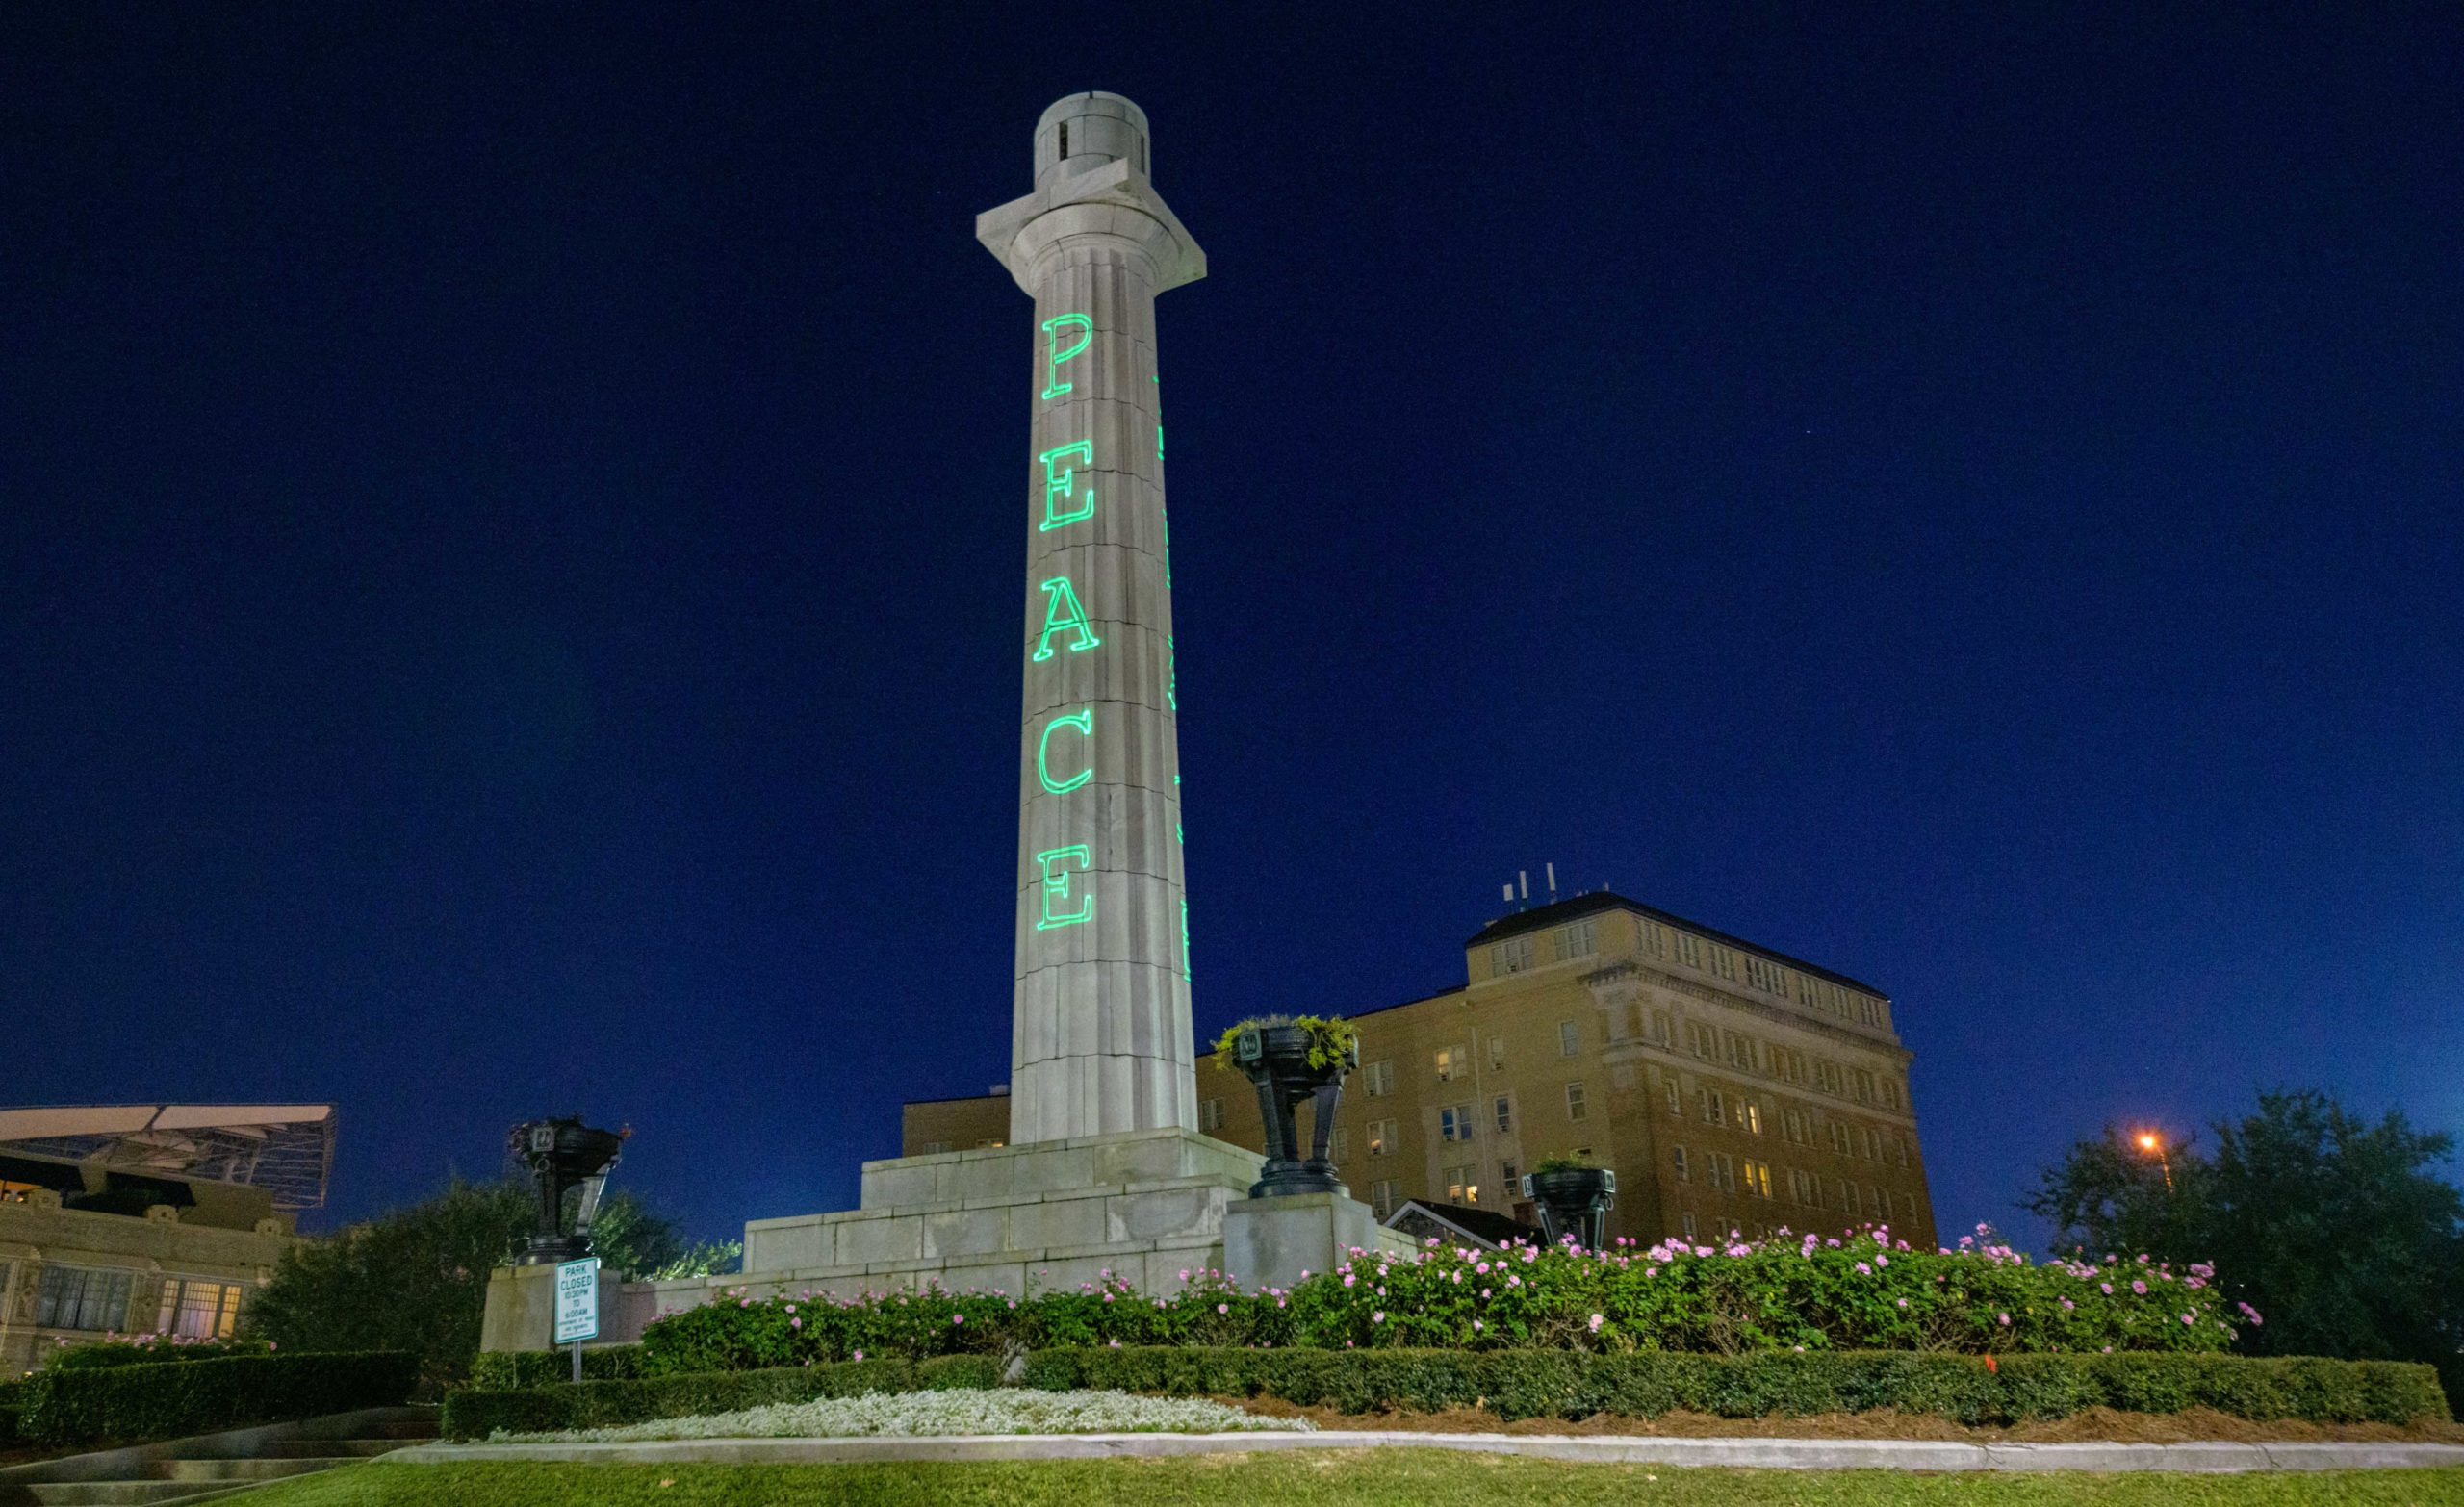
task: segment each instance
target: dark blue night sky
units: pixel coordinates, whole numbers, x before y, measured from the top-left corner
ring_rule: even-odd
[[[1195,997],[1202,1033],[1261,1008],[1373,1009],[1445,986],[1518,867],[1620,892],[1874,982],[1897,1000],[1942,1225],[2004,1221],[2039,1164],[2112,1117],[2187,1129],[2289,1082],[2464,1132],[2464,12],[2451,6],[1660,7],[1615,30],[1577,13],[1228,8],[20,4],[0,24],[0,1103],[332,1098],[344,1116],[331,1224],[495,1166],[510,1120],[568,1109],[638,1129],[622,1176],[714,1236],[750,1217],[850,1205],[858,1159],[895,1154],[900,1100],[972,1092],[1007,1076],[1029,303],[971,237],[972,215],[1027,192],[1035,117],[1065,91],[1118,89],[1152,115],[1157,184],[1209,252],[1212,276],[1162,300]]]

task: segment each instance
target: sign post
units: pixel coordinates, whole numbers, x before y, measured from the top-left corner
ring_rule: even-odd
[[[555,1301],[553,1324],[553,1342],[558,1345],[571,1343],[573,1381],[581,1381],[582,1343],[598,1338],[600,1327],[598,1300],[600,1259],[593,1256],[557,1264],[554,1279]]]

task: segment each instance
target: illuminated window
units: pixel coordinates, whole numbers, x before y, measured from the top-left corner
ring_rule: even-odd
[[[1769,1165],[1763,1162],[1749,1161],[1743,1166],[1744,1179],[1743,1191],[1749,1196],[1766,1199],[1772,1197],[1772,1184]]]
[[[1749,1134],[1759,1135],[1763,1133],[1762,1115],[1758,1102],[1749,1099],[1739,1101],[1738,1111],[1740,1124]]]
[[[1364,1091],[1368,1097],[1381,1097],[1392,1093],[1394,1083],[1394,1071],[1391,1060],[1381,1060],[1368,1064],[1363,1069]]]
[[[1578,1081],[1566,1084],[1564,1089],[1567,1117],[1574,1121],[1583,1120],[1587,1115],[1585,1086]]]
[[[1435,1076],[1439,1082],[1450,1082],[1455,1078],[1468,1072],[1468,1051],[1460,1045],[1437,1049],[1433,1058]]]
[[[1370,1185],[1371,1204],[1373,1213],[1382,1221],[1392,1215],[1399,1201],[1399,1181],[1394,1179],[1374,1180]]]
[[[1580,1046],[1578,1024],[1571,1019],[1558,1024],[1558,1035],[1560,1055],[1566,1057],[1578,1055]]]
[[[1533,960],[1533,948],[1532,937],[1525,936],[1503,940],[1493,945],[1492,954],[1493,976],[1504,976],[1530,970]]]
[[[1209,1098],[1201,1102],[1199,1118],[1201,1130],[1209,1132],[1219,1130],[1222,1124],[1222,1101],[1219,1098]]]
[[[1512,1133],[1511,1102],[1510,1097],[1502,1095],[1495,1098],[1493,1105],[1495,1129],[1498,1135],[1507,1135]]]
[[[1367,1125],[1368,1154],[1373,1158],[1383,1157],[1394,1153],[1397,1141],[1396,1133],[1396,1121],[1391,1118],[1370,1120]]]
[[[160,1329],[164,1332],[185,1338],[230,1339],[234,1334],[244,1290],[239,1284],[214,1280],[177,1278],[165,1280],[161,1290]]]
[[[1476,1168],[1472,1164],[1443,1168],[1442,1179],[1447,1188],[1447,1201],[1457,1204],[1476,1205],[1480,1201]]]
[[[1441,1108],[1439,1111],[1441,1140],[1448,1142],[1467,1141],[1473,1138],[1475,1132],[1471,1106],[1467,1104]]]
[[[37,1327],[89,1331],[117,1331],[126,1329],[132,1273],[47,1264],[42,1269],[35,1321]]]

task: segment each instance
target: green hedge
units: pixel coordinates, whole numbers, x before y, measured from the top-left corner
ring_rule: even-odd
[[[2173,1413],[2196,1406],[2256,1420],[2297,1419],[2324,1422],[2446,1420],[2451,1415],[2433,1368],[2414,1364],[2176,1354],[2036,1355],[1997,1358],[1921,1352],[1749,1353],[1730,1356],[1656,1352],[1611,1355],[1566,1351],[1286,1350],[1132,1347],[1048,1350],[1027,1357],[1024,1384],[1050,1390],[1094,1388],[1174,1394],[1265,1395],[1350,1413],[1484,1405],[1505,1418],[1582,1418],[1601,1412],[1646,1418],[1680,1409],[1739,1418],[1893,1408],[1979,1425],[2065,1417],[2096,1405],[2142,1413]]]
[[[18,1415],[24,1391],[22,1383],[0,1380],[0,1448],[10,1448],[19,1443]]]
[[[205,1361],[37,1372],[19,1385],[18,1431],[26,1441],[47,1444],[154,1441],[248,1424],[403,1403],[417,1379],[417,1357],[401,1352],[257,1355]]]
[[[557,1384],[518,1390],[461,1390],[446,1395],[441,1428],[448,1439],[483,1439],[499,1429],[522,1432],[604,1427],[823,1398],[924,1390],[984,1390],[999,1385],[1003,1365],[996,1357],[965,1355],[912,1362],[902,1359],[879,1359],[821,1366]]]
[[[516,1352],[483,1352],[474,1357],[470,1378],[471,1389],[482,1391],[513,1391],[570,1382],[573,1371],[570,1349]],[[643,1367],[644,1351],[635,1343],[583,1349],[582,1380],[586,1381],[631,1380],[648,1374]]]
[[[262,1341],[184,1341],[157,1337],[141,1340],[100,1341],[58,1349],[44,1365],[44,1369],[90,1369],[141,1365],[184,1364],[244,1356],[261,1356],[273,1353],[273,1348]]]

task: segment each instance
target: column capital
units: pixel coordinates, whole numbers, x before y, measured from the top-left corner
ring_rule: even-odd
[[[1033,296],[1038,267],[1069,245],[1096,240],[1143,256],[1154,267],[1156,293],[1201,279],[1206,273],[1206,256],[1146,178],[1125,160],[1116,160],[1082,173],[1056,177],[1027,195],[977,216],[976,238],[1008,268],[1020,288]]]

